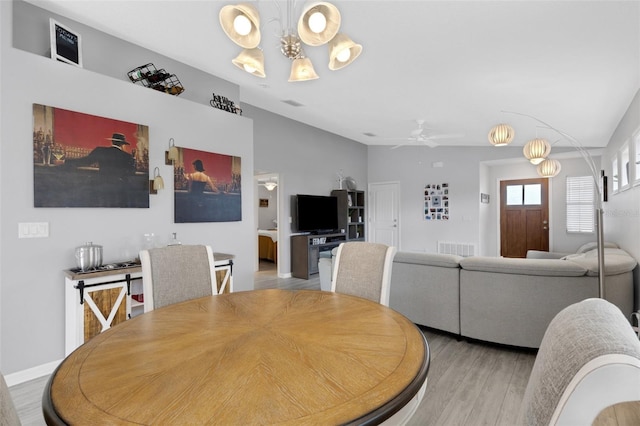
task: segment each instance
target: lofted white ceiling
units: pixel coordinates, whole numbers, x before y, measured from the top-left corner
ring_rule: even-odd
[[[536,120],[507,111],[533,116],[570,135],[588,147],[604,147],[640,86],[640,0],[614,1],[453,1],[333,1],[342,14],[341,30],[363,46],[363,53],[354,63],[339,71],[329,71],[327,46],[304,48],[321,79],[288,84],[290,61],[279,53],[279,23],[270,19],[279,16],[275,1],[255,1],[262,18],[262,41],[267,79],[251,76],[230,64],[241,49],[228,39],[219,26],[218,11],[231,1],[107,0],[28,0],[32,3],[240,85],[240,103],[247,103],[369,145],[399,145],[417,126],[416,119],[424,119],[428,134],[456,133],[464,137],[437,140],[440,145],[487,146],[487,132],[496,124],[507,121],[517,130],[514,145],[522,145],[535,136],[558,140],[557,133],[541,127]],[[295,3],[296,19],[305,2]],[[303,106],[296,107],[282,101],[295,101]]]

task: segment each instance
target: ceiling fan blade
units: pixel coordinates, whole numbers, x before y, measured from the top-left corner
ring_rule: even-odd
[[[456,138],[460,138],[466,136],[463,134],[439,134],[435,135],[430,135],[425,139],[445,139]]]
[[[439,144],[428,139],[424,140],[421,142],[426,146],[430,148],[433,148],[439,146]]]

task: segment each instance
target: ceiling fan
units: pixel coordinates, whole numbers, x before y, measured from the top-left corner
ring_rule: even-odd
[[[422,119],[415,120],[417,124],[417,128],[411,131],[410,135],[405,138],[393,138],[389,140],[404,140],[405,142],[392,147],[391,149],[396,149],[403,146],[411,144],[418,145],[420,144],[432,148],[437,146],[440,144],[434,141],[437,139],[442,139],[459,138],[465,136],[462,134],[430,134],[426,131],[431,129],[424,126],[424,120]]]

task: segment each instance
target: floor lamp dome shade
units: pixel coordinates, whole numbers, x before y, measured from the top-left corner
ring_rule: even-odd
[[[523,149],[523,154],[531,163],[535,165],[539,164],[550,154],[551,150],[551,146],[547,140],[539,138],[535,138],[527,142]]]
[[[267,77],[264,70],[264,55],[262,50],[258,48],[251,49],[245,49],[231,62],[239,68],[251,74],[263,78]]]
[[[290,76],[288,82],[304,81],[318,79],[319,77],[316,73],[311,62],[309,58],[304,57],[298,58],[292,61]]]
[[[258,11],[252,5],[245,3],[241,3],[236,5],[228,5],[223,7],[220,11],[219,18],[222,29],[233,42],[246,49],[251,49],[258,46],[261,38],[260,31],[260,20]]]
[[[329,69],[334,70],[340,69],[350,64],[359,56],[362,51],[362,46],[354,42],[347,36],[345,34],[339,33],[329,42]]]
[[[537,167],[537,172],[541,177],[548,178],[557,176],[561,170],[561,164],[557,160],[549,159],[544,159]]]
[[[332,4],[325,2],[319,2],[310,5],[304,10],[298,22],[298,34],[301,40],[308,45],[313,46],[317,46],[322,45],[330,41],[338,32],[341,22],[341,16],[337,8]]]
[[[513,139],[515,135],[514,129],[510,126],[506,124],[499,124],[492,128],[488,135],[488,139],[490,143],[494,146],[504,146],[509,144]]]

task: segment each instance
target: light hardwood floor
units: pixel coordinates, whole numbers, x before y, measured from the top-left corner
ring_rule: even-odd
[[[515,425],[518,411],[535,358],[535,352],[463,340],[448,334],[421,328],[429,343],[431,354],[431,362],[426,393],[422,402],[409,424],[415,426],[440,425],[489,425],[510,426]],[[41,412],[41,398],[48,376],[9,388],[24,426],[40,426],[45,424]],[[320,289],[318,275],[309,280],[292,278],[284,279],[276,277],[274,265],[267,262],[261,262],[260,271],[256,273],[254,284],[256,289],[271,288],[294,289]],[[623,426],[640,425],[640,403],[618,405],[604,411],[594,424],[598,426]]]

